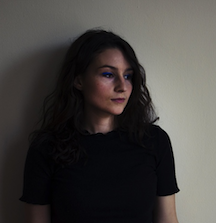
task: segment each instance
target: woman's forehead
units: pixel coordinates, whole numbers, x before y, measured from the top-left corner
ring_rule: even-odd
[[[93,60],[90,64],[90,67],[105,68],[109,68],[113,69],[118,68],[131,69],[131,66],[127,59],[126,59],[124,55],[119,49],[115,48],[110,48],[112,49],[107,49],[98,54]]]

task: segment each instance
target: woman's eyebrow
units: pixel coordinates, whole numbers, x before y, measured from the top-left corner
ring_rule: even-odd
[[[105,65],[98,67],[98,69],[105,68],[109,68],[113,70],[117,70],[119,69],[115,67],[110,65]],[[130,67],[125,70],[126,71],[132,71],[134,70]]]

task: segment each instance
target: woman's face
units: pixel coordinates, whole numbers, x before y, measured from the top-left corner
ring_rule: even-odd
[[[132,81],[133,71],[130,65],[123,55],[121,51],[117,49],[113,48],[114,49],[107,49],[98,55],[89,66],[85,74],[79,76],[76,81],[75,85],[78,89],[82,91],[84,98],[84,114],[93,114],[99,117],[104,117],[118,115],[122,113],[124,109],[127,104],[132,91]]]

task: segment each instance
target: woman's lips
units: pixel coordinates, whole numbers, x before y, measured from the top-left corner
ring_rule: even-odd
[[[121,103],[125,102],[125,98],[114,98],[116,99],[111,99],[112,101],[117,103]]]

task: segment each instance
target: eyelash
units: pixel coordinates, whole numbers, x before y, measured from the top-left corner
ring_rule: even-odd
[[[101,74],[105,77],[109,78],[113,76],[113,74],[109,72],[104,72]]]
[[[132,74],[131,74],[124,75],[125,79],[128,80],[132,80],[132,76],[134,76]]]
[[[103,76],[107,78],[110,78],[114,76],[112,73],[108,72],[106,72],[102,73]],[[124,75],[125,80],[131,80],[133,75],[131,74],[128,74]]]

